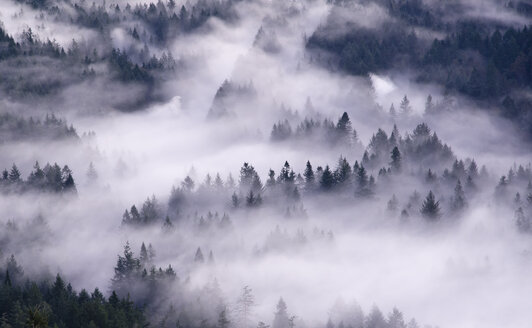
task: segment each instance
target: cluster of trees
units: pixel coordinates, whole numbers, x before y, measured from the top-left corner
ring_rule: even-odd
[[[277,209],[287,217],[307,217],[302,201],[303,197],[333,195],[338,199],[376,200],[375,194],[392,196],[387,205],[388,211],[400,213],[403,218],[418,214],[435,222],[445,213],[455,217],[467,208],[468,198],[475,196],[479,189],[486,187],[490,179],[486,167],[479,168],[474,159],[457,159],[449,146],[443,143],[425,123],[420,123],[413,131],[402,136],[396,125],[389,136],[384,130],[380,129],[372,137],[368,146],[361,159],[352,164],[342,155],[335,166],[313,166],[308,160],[302,173],[296,173],[287,160],[277,173],[271,168],[264,183],[254,166],[247,162],[242,165],[237,180],[229,175],[225,181],[216,173],[214,180],[209,173],[198,187],[193,179],[187,175],[179,187],[173,187],[167,205],[163,206],[153,197],[146,200],[139,211],[134,205],[124,213],[123,224],[134,226],[145,226],[153,223],[162,224],[167,229],[173,229],[173,223],[185,219],[196,222],[198,227],[223,226],[224,220],[212,215],[198,217],[197,212],[200,208],[215,208],[228,210],[251,209],[267,205]],[[416,182],[427,193],[424,203],[419,192],[415,191],[406,200],[402,192],[403,203],[389,192],[406,179]],[[351,131],[348,115],[344,114],[334,129],[336,134],[342,134],[347,138],[355,133],[343,131]],[[521,166],[509,171],[511,181],[519,179],[528,181],[531,175],[529,167]],[[348,125],[346,130],[340,128]]]
[[[21,266],[17,264],[15,258],[11,255],[0,274],[0,326],[17,328],[30,327],[46,328],[51,327],[106,327],[110,328],[129,327],[144,327],[147,323],[142,309],[135,306],[128,298],[119,298],[114,291],[108,299],[96,288],[92,293],[82,290],[78,293],[58,275],[53,282],[45,280],[41,281],[24,280],[24,272]]]
[[[22,117],[7,113],[0,114],[0,138],[3,142],[18,141],[50,140],[67,139],[78,140],[79,137],[75,129],[72,125],[68,126],[66,121],[57,117],[53,114],[45,116],[44,120],[36,119],[32,117],[27,119]]]
[[[360,75],[392,69],[413,68],[418,72],[418,80],[441,83],[447,90],[463,93],[486,105],[486,100],[499,107],[505,116],[515,120],[532,134],[532,121],[530,117],[530,100],[512,91],[532,87],[532,66],[531,47],[532,33],[529,25],[519,29],[501,24],[495,24],[478,19],[459,20],[454,24],[445,23],[445,15],[452,15],[453,8],[440,9],[437,5],[433,7],[417,1],[381,1],[381,5],[393,16],[400,20],[385,23],[377,29],[361,28],[355,24],[350,28],[344,22],[340,13],[351,9],[349,1],[334,1],[335,5],[331,11],[326,24],[318,28],[307,42],[307,48],[315,52],[312,57],[332,67],[337,67],[351,74]],[[431,43],[417,37],[411,28],[415,26],[422,26],[442,33],[445,37],[434,39]],[[343,29],[348,28],[347,33],[335,33],[339,28]]]
[[[51,166],[48,162],[42,169],[38,162],[36,162],[33,170],[25,181],[22,179],[20,170],[14,163],[10,170],[4,169],[0,181],[0,191],[7,193],[14,192],[18,193],[25,192],[48,192],[70,194],[76,194],[77,192],[76,185],[73,177],[73,173],[66,164],[62,169],[56,162]]]
[[[334,233],[330,230],[326,231],[315,227],[310,235],[307,235],[302,229],[298,229],[295,234],[290,234],[285,230],[281,230],[278,225],[274,230],[269,233],[263,247],[254,251],[257,256],[273,250],[277,250],[286,251],[287,248],[291,248],[303,246],[311,242],[323,241],[330,242],[334,240]]]
[[[334,146],[338,145],[350,147],[362,147],[358,137],[356,129],[354,129],[348,114],[345,111],[336,123],[328,119],[324,119],[322,123],[318,120],[306,118],[298,124],[294,132],[289,120],[280,121],[273,125],[270,137],[272,141],[302,141],[306,142],[321,141]]]
[[[151,244],[147,247],[142,242],[139,257],[135,257],[127,241],[123,251],[123,255],[118,255],[118,259],[114,271],[114,276],[111,281],[111,290],[119,296],[124,297],[131,297],[132,301],[139,305],[144,305],[152,303],[157,299],[158,295],[164,295],[167,286],[178,279],[176,273],[170,264],[166,269],[160,268],[156,268],[154,264],[155,252]]]
[[[235,104],[248,101],[254,99],[256,96],[256,91],[252,83],[241,85],[226,79],[218,89],[215,95],[207,116],[208,119],[215,119],[234,115],[232,109]]]
[[[515,211],[515,222],[518,230],[524,233],[532,233],[532,167],[530,163],[525,166],[521,165],[517,166],[516,164],[508,171],[507,175],[501,176],[495,190],[495,195],[498,202],[512,205]]]

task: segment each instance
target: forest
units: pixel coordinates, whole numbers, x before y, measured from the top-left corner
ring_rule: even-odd
[[[532,106],[532,1],[338,0],[4,0],[0,6],[0,328],[140,327],[181,328],[412,328],[529,327],[532,317],[526,303],[532,290]]]

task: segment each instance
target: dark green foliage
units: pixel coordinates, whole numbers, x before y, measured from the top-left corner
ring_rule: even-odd
[[[401,154],[397,146],[395,147],[394,147],[391,153],[391,161],[390,165],[393,169],[395,172],[399,172],[401,169]]]
[[[452,211],[457,212],[459,212],[463,210],[467,207],[467,202],[466,200],[464,191],[460,180],[458,180],[456,186],[454,190],[454,194],[451,200],[451,207]]]
[[[435,197],[432,191],[429,191],[429,192],[421,207],[420,211],[424,218],[428,220],[433,221],[439,219],[441,215],[440,210],[439,201],[436,201]]]
[[[65,120],[57,118],[54,114],[48,115],[48,113],[43,121],[31,117],[27,119],[8,113],[0,114],[0,139],[2,142],[17,141],[29,141],[65,139],[78,140],[79,138],[76,131],[72,126],[68,126]]]
[[[320,188],[324,191],[328,191],[332,189],[334,185],[335,181],[333,174],[330,169],[328,165],[327,165],[321,175],[320,184]]]
[[[0,311],[2,327],[62,327],[66,328],[87,327],[107,327],[111,328],[132,327],[141,327],[147,324],[142,310],[126,299],[119,299],[115,293],[107,300],[97,288],[91,295],[84,290],[78,293],[58,275],[53,283],[48,281],[5,284],[0,285]],[[3,278],[5,279],[11,275],[8,270]]]
[[[140,67],[136,64],[133,64],[126,53],[122,52],[118,49],[113,49],[110,56],[109,61],[110,65],[116,72],[119,79],[125,82],[134,81],[149,83],[153,83],[153,78],[145,69]]]
[[[73,176],[72,171],[65,165],[62,170],[56,162],[53,166],[47,163],[45,167],[41,170],[39,163],[35,162],[34,169],[30,174],[26,180],[22,180],[20,171],[14,163],[9,173],[6,169],[1,180],[0,178],[0,191],[6,193],[17,192],[15,193],[34,192],[47,192],[71,194],[76,194],[76,187]]]
[[[305,183],[305,189],[308,191],[310,191],[314,189],[315,185],[315,175],[311,164],[310,161],[307,161],[306,166],[304,173]]]
[[[446,15],[458,14],[460,10],[449,6],[442,10],[437,6],[424,5],[422,1],[382,1],[388,12],[399,20],[390,23],[386,23],[375,29],[365,29],[356,24],[344,24],[343,12],[352,9],[341,1],[335,1],[326,23],[320,26],[307,41],[307,48],[313,51],[314,57],[325,65],[339,68],[351,74],[362,75],[394,69],[412,69],[418,72],[417,80],[421,82],[437,82],[449,91],[462,93],[471,97],[484,105],[486,99],[491,100],[490,107],[499,107],[504,115],[519,123],[527,133],[532,134],[531,100],[513,91],[532,87],[532,29],[528,26],[517,28],[508,24],[480,19],[466,19],[453,22],[446,21]],[[414,26],[422,26],[439,32],[444,36],[429,42],[417,38],[413,31]],[[437,113],[440,109],[427,100],[426,113]],[[347,25],[347,33],[337,33],[338,30],[345,30]]]

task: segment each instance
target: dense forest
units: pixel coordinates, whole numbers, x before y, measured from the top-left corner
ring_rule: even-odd
[[[532,148],[532,1],[402,0],[134,0],[4,0],[0,5],[0,250],[0,327],[346,328],[529,327],[532,315],[524,302],[532,292]]]

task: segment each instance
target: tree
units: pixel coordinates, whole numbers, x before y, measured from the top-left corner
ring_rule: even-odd
[[[401,154],[397,146],[395,146],[392,151],[391,154],[391,162],[390,164],[392,168],[395,172],[400,172],[401,170]]]
[[[388,321],[388,327],[391,328],[406,328],[406,325],[404,321],[403,315],[397,308],[393,308],[392,312],[389,314]]]
[[[240,204],[240,201],[238,195],[237,196],[236,192],[233,192],[231,199],[232,204],[233,208],[238,208]]]
[[[10,182],[13,183],[20,182],[21,180],[21,174],[19,170],[15,164],[13,164],[8,177]]]
[[[230,323],[229,319],[227,317],[226,308],[225,308],[221,311],[220,312],[218,318],[218,323],[217,327],[220,328],[228,328]]]
[[[420,211],[423,216],[424,217],[429,220],[435,220],[439,219],[441,215],[440,212],[439,201],[436,201],[434,195],[432,191],[429,191],[429,192],[426,198],[423,203]]]
[[[89,167],[87,171],[87,177],[89,182],[93,182],[93,181],[97,180],[98,176],[97,172],[94,166],[93,162],[90,162]]]
[[[190,176],[186,176],[186,177],[181,184],[184,191],[191,192],[194,188],[195,184],[191,177]]]
[[[198,247],[194,257],[194,262],[199,263],[203,263],[204,261],[204,257],[200,247]]]
[[[522,232],[528,233],[532,231],[532,220],[528,217],[525,214],[522,207],[520,207],[515,211],[516,224],[519,231]]]
[[[338,141],[345,142],[349,143],[351,140],[350,141],[350,136],[353,132],[353,128],[349,117],[347,113],[345,111],[342,116],[339,120],[336,126],[336,130],[338,137]]]
[[[72,176],[73,175],[69,173],[63,184],[63,190],[68,193],[71,193],[76,194],[77,192],[76,186],[74,180]]]
[[[465,193],[464,193],[460,179],[458,179],[454,191],[454,196],[452,197],[451,204],[451,209],[456,212],[460,212],[461,211],[466,207],[467,207],[467,203],[465,197]]]
[[[395,119],[397,115],[395,108],[393,103],[392,103],[389,110],[389,115],[393,118]]]
[[[252,293],[252,289],[248,286],[244,286],[242,290],[242,294],[238,299],[236,303],[236,310],[238,315],[239,323],[242,327],[249,327],[251,318],[252,308],[255,304],[255,300]]]
[[[433,96],[429,95],[428,96],[425,103],[425,112],[426,114],[430,114],[434,113],[434,107],[435,107],[432,101],[432,97]]]
[[[338,165],[335,171],[335,177],[336,183],[340,185],[347,186],[350,184],[352,175],[352,170],[350,165],[346,159],[345,157],[340,157],[338,163]]]
[[[306,166],[304,173],[305,183],[305,189],[308,191],[310,191],[314,189],[315,185],[315,175],[311,164],[310,161],[307,161]]]
[[[327,165],[324,170],[321,176],[320,182],[320,186],[322,190],[327,191],[331,190],[334,185],[335,180],[333,175],[328,165]]]
[[[398,208],[398,201],[395,194],[393,194],[391,199],[388,201],[387,206],[387,210],[393,212],[395,212]]]
[[[371,311],[368,315],[364,326],[366,328],[387,328],[387,324],[385,319],[381,311],[375,306],[374,305]]]
[[[112,289],[119,294],[125,294],[126,290],[137,276],[139,275],[141,266],[140,264],[140,260],[134,257],[128,242],[127,241],[124,247],[123,256],[118,255],[117,263],[114,269],[115,274],[112,280]]]
[[[282,298],[281,297],[277,305],[275,314],[274,315],[274,319],[272,324],[272,328],[290,328],[290,320],[287,312],[287,308],[286,304]]]
[[[147,249],[144,242],[142,242],[139,259],[140,261],[140,265],[144,268],[148,267],[149,265],[149,258]]]
[[[405,116],[409,116],[412,112],[412,108],[411,107],[410,102],[406,95],[405,95],[402,100],[400,105],[401,113],[401,114]]]
[[[356,178],[355,176],[356,184],[355,196],[362,198],[371,196],[372,193],[370,188],[369,187],[369,179],[367,175],[366,171],[363,165],[360,165],[360,166],[357,173],[356,171]]]

